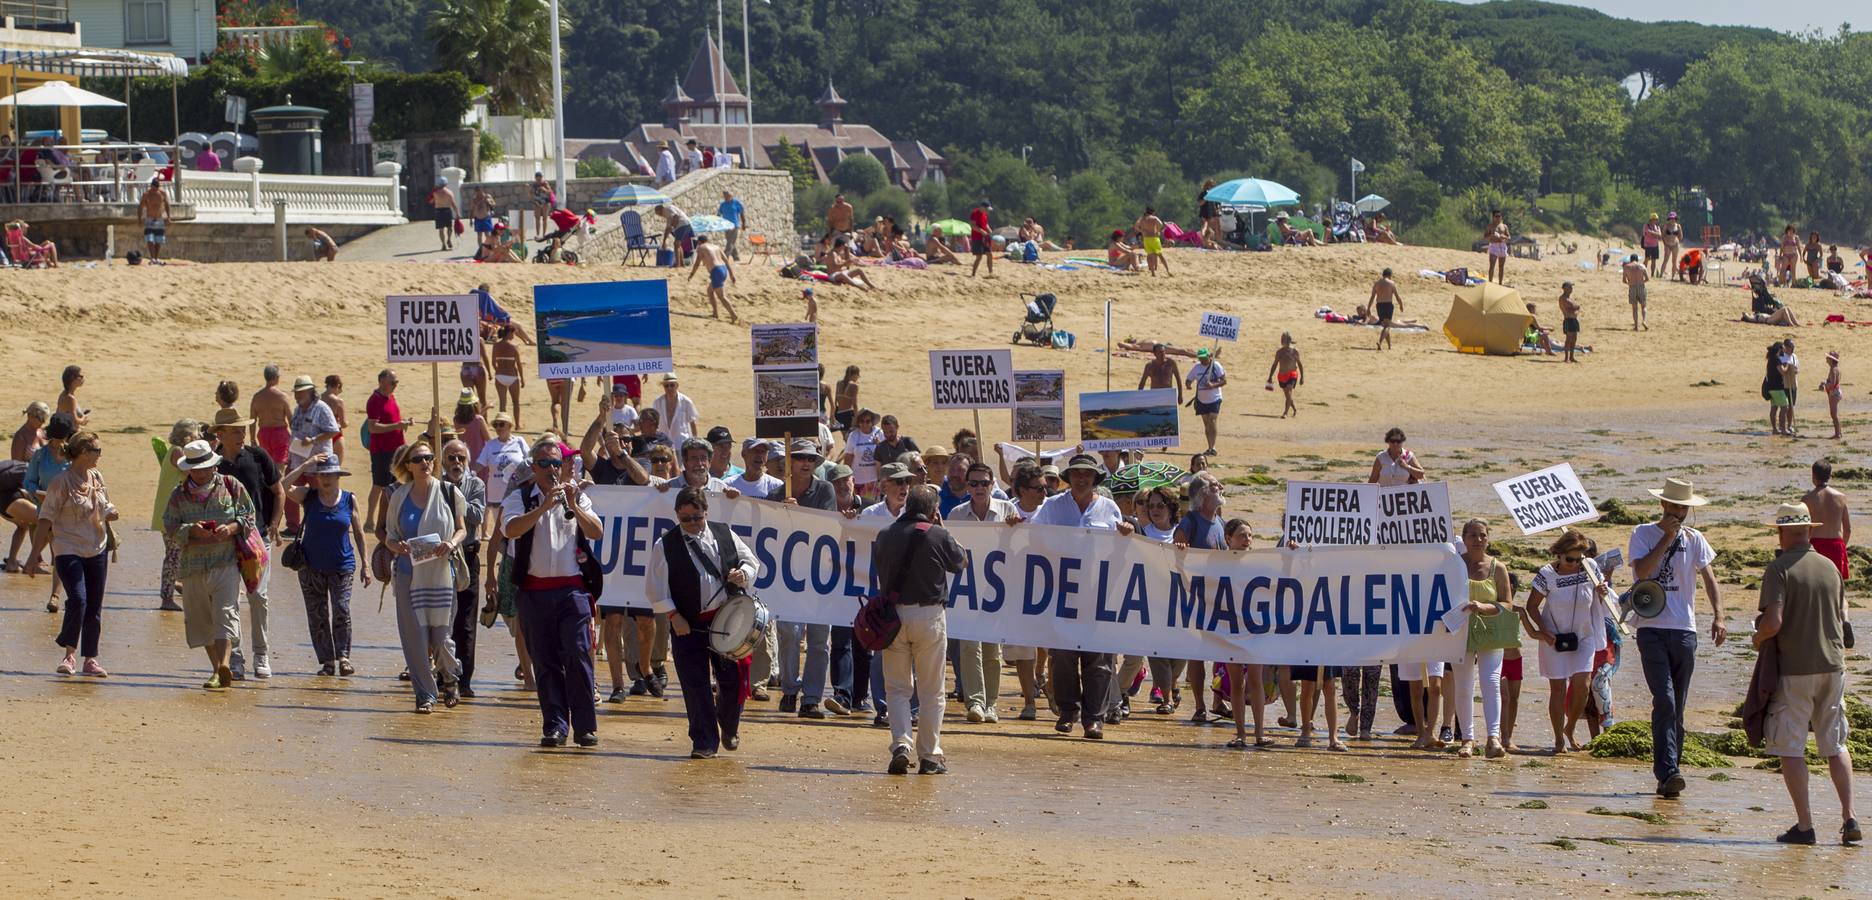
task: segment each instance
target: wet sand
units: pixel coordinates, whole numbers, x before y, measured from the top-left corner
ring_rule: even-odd
[[[0,870],[0,895],[452,895],[570,889],[631,896],[818,895],[1066,896],[1369,895],[1513,896],[1691,890],[1715,896],[1857,895],[1872,889],[1865,852],[1774,846],[1791,817],[1778,776],[1741,767],[1710,783],[1698,769],[1682,802],[1653,799],[1648,764],[1525,756],[1505,762],[1411,753],[1394,737],[1346,754],[1291,749],[1292,732],[1276,730],[1277,752],[1227,752],[1230,731],[1139,713],[1099,744],[1054,737],[1047,722],[968,726],[951,704],[945,742],[953,773],[941,778],[885,778],[886,734],[854,718],[807,723],[757,704],[740,751],[709,763],[688,762],[679,699],[603,707],[599,751],[539,751],[532,698],[514,689],[512,647],[505,630],[481,631],[479,699],[430,717],[413,716],[392,615],[369,590],[354,598],[360,678],[317,679],[293,577],[276,571],[271,623],[278,675],[217,696],[200,691],[203,655],[185,649],[180,615],[155,612],[156,538],[145,529],[156,469],[148,441],[181,415],[206,416],[216,380],[233,376],[250,397],[261,365],[346,377],[354,432],[382,355],[382,295],[457,291],[483,279],[523,322],[533,282],[644,276],[639,270],[341,263],[26,272],[0,286],[0,344],[15,370],[0,405],[53,398],[59,366],[84,362],[108,479],[128,525],[104,620],[105,682],[54,677],[56,617],[43,613],[45,582],[0,575],[0,755],[15,838]],[[1228,504],[1267,537],[1277,530],[1283,478],[1362,480],[1385,427],[1400,425],[1462,515],[1488,515],[1503,543],[1531,555],[1547,540],[1516,538],[1488,483],[1570,459],[1593,494],[1652,508],[1642,489],[1681,473],[1717,499],[1696,520],[1720,550],[1768,545],[1762,517],[1805,482],[1806,465],[1825,452],[1857,465],[1867,458],[1865,387],[1855,374],[1872,342],[1836,327],[1784,330],[1735,323],[1743,291],[1655,284],[1649,333],[1631,334],[1616,275],[1580,272],[1571,260],[1511,261],[1511,276],[1550,318],[1558,281],[1577,279],[1593,354],[1571,367],[1552,357],[1493,359],[1455,354],[1441,334],[1399,335],[1397,352],[1372,353],[1375,331],[1316,322],[1313,308],[1361,303],[1377,267],[1475,266],[1477,255],[1386,246],[1232,256],[1179,251],[1174,280],[998,267],[994,281],[943,270],[877,273],[886,294],[821,291],[822,355],[831,374],[864,365],[860,403],[897,413],[920,442],[945,444],[972,416],[928,411],[926,349],[1003,338],[1020,324],[1019,291],[1059,291],[1058,324],[1081,336],[1074,352],[1016,348],[1018,368],[1066,368],[1069,393],[1104,387],[1100,308],[1118,298],[1116,335],[1191,342],[1203,309],[1244,313],[1243,343],[1222,347],[1229,373],[1217,469],[1235,481]],[[705,421],[749,428],[747,331],[708,319],[702,289],[677,285],[673,329],[681,374]],[[1824,441],[1812,390],[1803,393],[1801,440],[1768,437],[1756,389],[1766,340],[1796,333],[1811,388],[1831,346],[1846,354],[1848,442]],[[1715,731],[1740,695],[1746,666],[1740,643],[1719,649],[1700,650],[1691,727]],[[1299,419],[1278,420],[1280,397],[1257,389],[1282,329],[1293,331],[1308,366]],[[733,297],[747,319],[797,320],[797,285],[760,276]],[[1618,674],[1619,717],[1643,717],[1647,703],[1635,652]],[[1440,323],[1447,291],[1405,275],[1408,313]],[[1518,740],[1545,742],[1545,691],[1527,682]],[[1857,309],[1818,291],[1783,291],[1805,321]],[[427,372],[405,366],[402,405],[419,420],[428,404]],[[1725,583],[1733,628],[1744,630],[1754,591]],[[1666,825],[1587,813],[1592,807],[1664,813]],[[526,422],[544,422],[545,386],[528,384]],[[1129,388],[1144,360],[1117,358],[1111,385]],[[1836,827],[1834,804],[1815,781],[1822,835]],[[1866,661],[1853,661],[1848,687],[1872,695]],[[1628,527],[1592,526],[1603,547],[1623,543]],[[992,441],[1007,427],[998,413],[982,418]],[[244,297],[212,309],[200,297]]]

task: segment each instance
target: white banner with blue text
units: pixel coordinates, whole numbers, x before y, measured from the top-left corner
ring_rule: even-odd
[[[1467,602],[1466,567],[1451,545],[1436,544],[1245,551],[1182,550],[1135,536],[1073,527],[956,522],[947,526],[969,557],[968,567],[950,579],[948,629],[950,637],[1021,645],[1258,664],[1349,665],[1457,660],[1465,650],[1466,626],[1459,613],[1447,627],[1442,617]],[[753,551],[762,566],[754,591],[780,621],[848,626],[864,597],[873,592],[872,546],[883,524],[768,501],[711,497],[710,520],[729,524]],[[605,604],[645,606],[644,578],[657,535],[675,526],[673,495],[648,488],[600,486],[587,489],[604,527],[594,549],[605,572]]]

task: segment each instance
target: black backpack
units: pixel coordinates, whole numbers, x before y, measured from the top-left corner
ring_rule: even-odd
[[[577,564],[584,589],[594,602],[602,597],[604,581],[603,571],[587,539],[581,531],[575,531]],[[512,555],[512,580],[517,588],[527,575],[533,540],[537,529],[531,529],[514,540],[514,551]],[[518,486],[525,511],[530,512],[537,506],[541,498],[532,481],[527,481]]]

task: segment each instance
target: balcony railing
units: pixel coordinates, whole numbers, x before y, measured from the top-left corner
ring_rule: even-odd
[[[22,147],[0,146],[0,200],[11,203],[134,203],[152,178],[159,178],[173,190],[180,173],[167,162],[157,162],[153,156],[159,152],[167,161],[178,158],[177,146],[146,144],[93,143],[80,145],[53,145],[31,144]]]
[[[11,18],[17,27],[28,28],[37,28],[42,26],[67,25],[71,23],[68,0],[0,0],[0,18]]]

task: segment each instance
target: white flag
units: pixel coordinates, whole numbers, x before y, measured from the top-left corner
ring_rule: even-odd
[[[1355,158],[1350,160],[1351,171],[1355,174],[1364,172],[1366,168],[1363,163]]]

